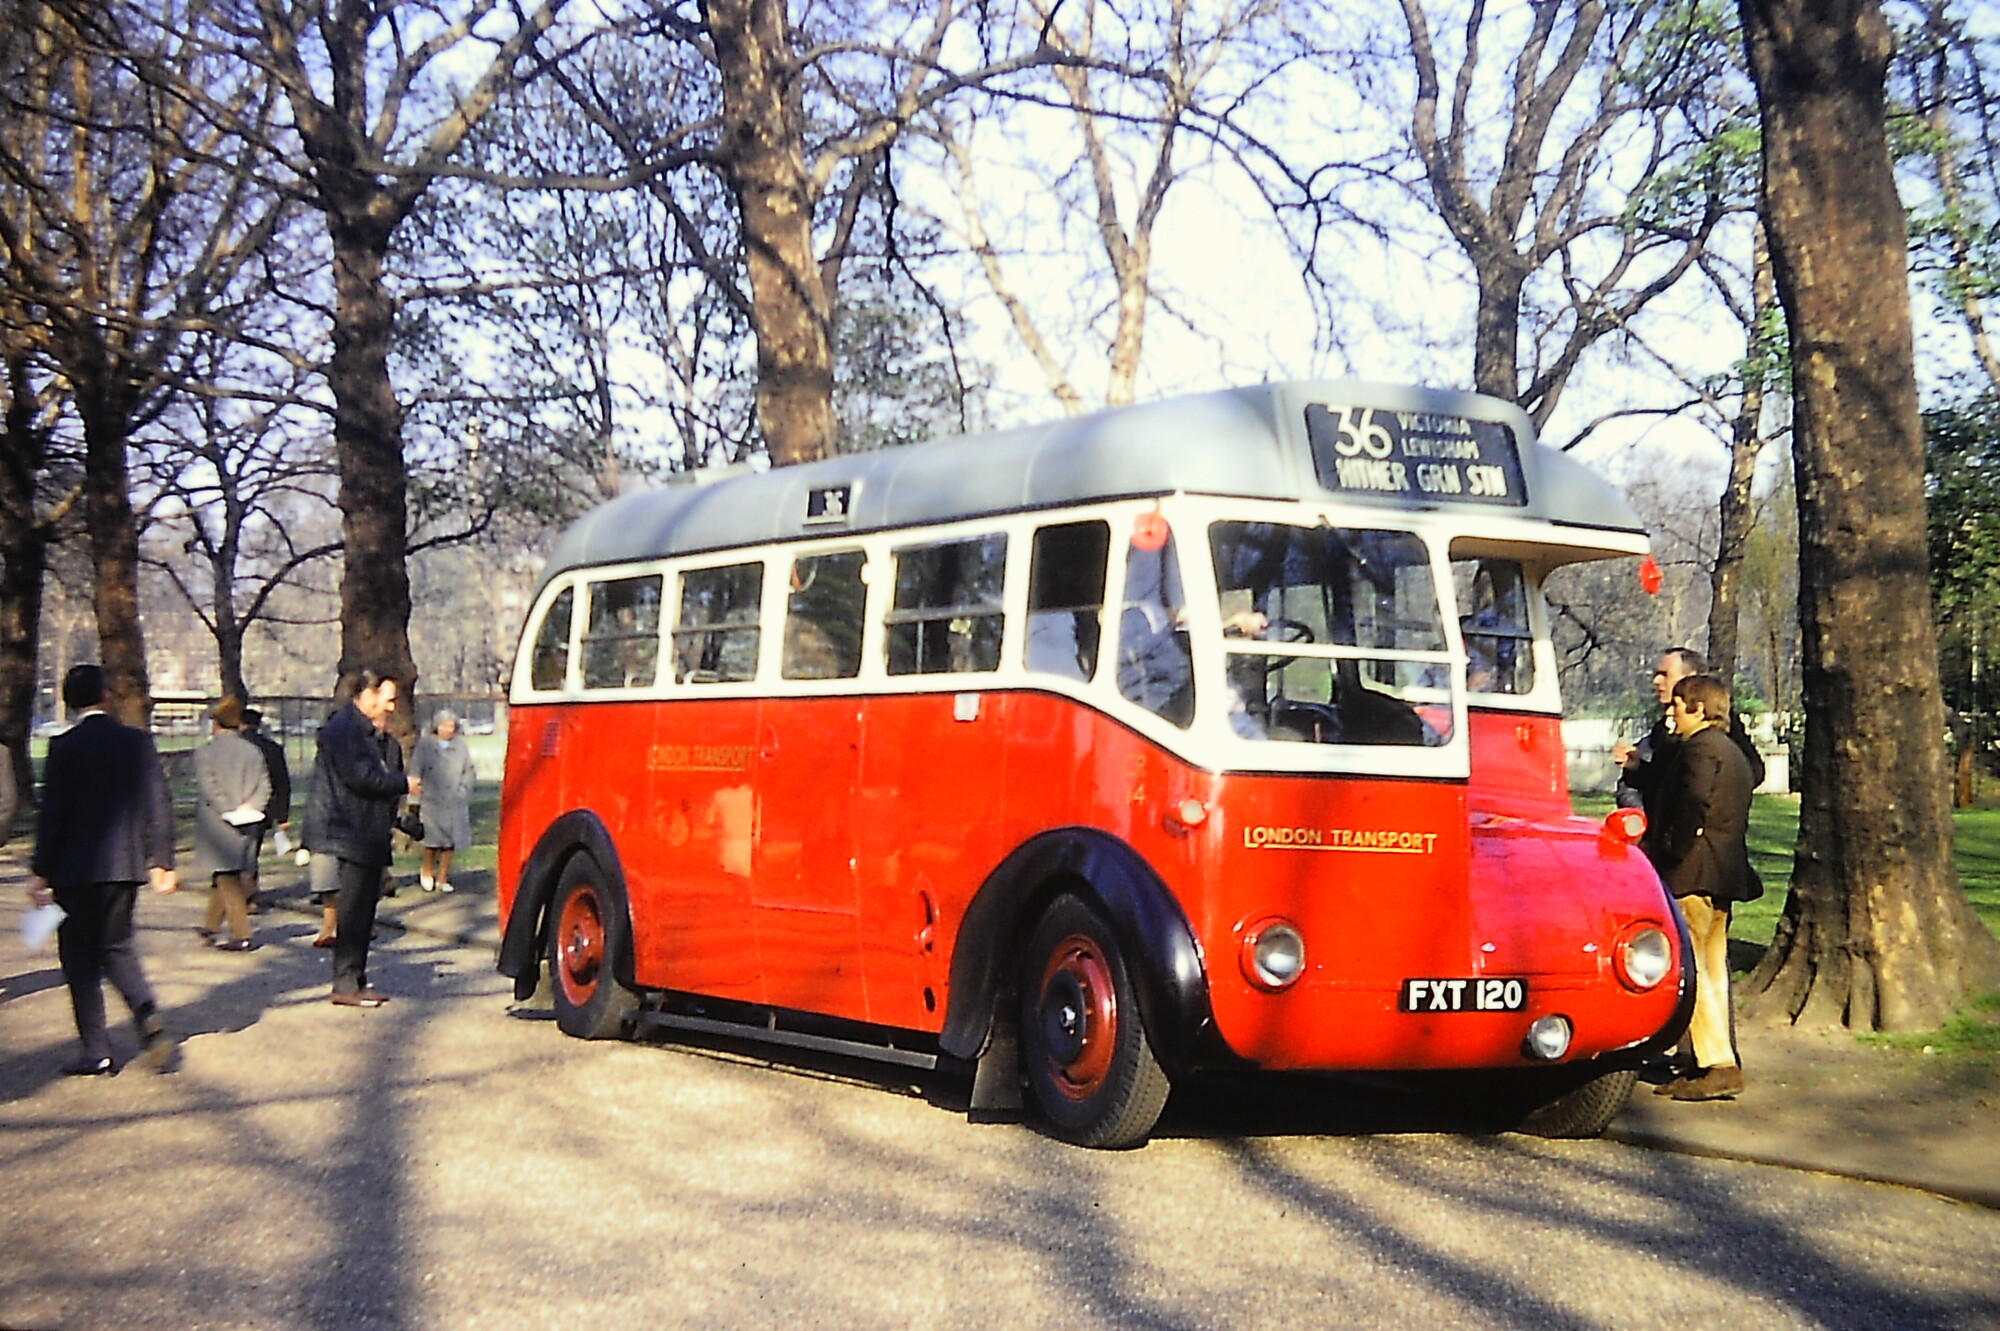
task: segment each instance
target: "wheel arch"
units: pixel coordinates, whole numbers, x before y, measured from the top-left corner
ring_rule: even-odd
[[[524,865],[499,949],[498,971],[514,979],[517,1000],[531,996],[538,984],[548,936],[548,914],[556,888],[568,863],[578,854],[588,854],[602,875],[605,891],[630,922],[630,900],[620,858],[609,829],[594,811],[579,808],[559,816],[543,832]],[[619,931],[611,960],[614,979],[627,989],[637,989],[631,928]]]
[[[959,925],[953,947],[946,1018],[938,1043],[947,1053],[962,1059],[978,1058],[993,1031],[996,1007],[1010,991],[1020,954],[1050,901],[1067,889],[1086,899],[1103,915],[1130,964],[1145,1031],[1160,1062],[1172,1073],[1215,1060],[1224,1051],[1216,1035],[1202,952],[1186,915],[1156,872],[1125,842],[1096,828],[1070,827],[1042,833],[1016,849],[984,880]]]

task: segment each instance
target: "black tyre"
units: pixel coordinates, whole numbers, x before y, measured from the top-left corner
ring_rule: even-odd
[[[618,1038],[626,1034],[638,1004],[637,996],[615,981],[612,959],[624,945],[629,925],[619,900],[606,888],[601,870],[589,855],[580,853],[568,860],[551,904],[548,934],[548,963],[557,1024],[566,1034],[585,1039]]]
[[[1544,1137],[1578,1139],[1599,1137],[1625,1106],[1637,1079],[1637,1071],[1629,1069],[1595,1076],[1534,1105],[1520,1118],[1520,1130]]]
[[[1053,1134],[1085,1147],[1120,1148],[1142,1144],[1158,1120],[1171,1085],[1153,1054],[1143,1026],[1130,971],[1109,929],[1096,910],[1074,895],[1063,895],[1051,905],[1032,936],[1022,977],[1021,1047],[1024,1072],[1036,1107]]]

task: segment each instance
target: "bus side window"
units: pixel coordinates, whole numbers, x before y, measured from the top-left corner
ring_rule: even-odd
[[[781,667],[782,678],[809,680],[853,678],[860,672],[866,591],[861,575],[866,561],[865,552],[857,550],[801,557],[794,562],[791,573]]]
[[[759,605],[762,587],[763,563],[749,563],[682,573],[679,621],[674,632],[677,682],[698,684],[748,681],[757,677],[759,650]]]
[[[1129,545],[1117,662],[1117,680],[1120,694],[1182,729],[1193,721],[1195,700],[1191,649],[1185,621],[1185,605],[1174,542],[1170,534],[1160,546],[1136,539]]]
[[[1094,677],[1098,656],[1110,534],[1109,524],[1101,520],[1046,526],[1036,531],[1032,550],[1025,661],[1028,671],[1059,675],[1086,682]]]
[[[583,641],[583,686],[590,689],[649,687],[657,677],[662,576],[654,575],[590,583],[589,615]]]
[[[1527,584],[1520,562],[1500,559],[1456,559],[1451,564],[1462,633],[1468,657],[1467,678],[1469,693],[1526,694],[1534,688],[1533,636],[1529,618]]]
[[[1002,533],[895,550],[896,570],[893,604],[885,620],[887,627],[887,671],[890,675],[985,672],[998,668],[1004,625],[1002,602],[1007,537]]]
[[[534,641],[530,662],[531,688],[538,690],[560,690],[566,686],[569,655],[569,645],[575,588],[565,588],[552,601],[541,622]]]

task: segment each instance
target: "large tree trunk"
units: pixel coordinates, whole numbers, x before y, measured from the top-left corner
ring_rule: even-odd
[[[36,508],[37,486],[45,460],[45,435],[34,420],[35,407],[23,364],[8,366],[11,382],[5,421],[0,423],[0,744],[8,771],[0,774],[0,797],[10,794],[16,799],[33,789],[28,747],[35,698],[47,535]],[[12,800],[0,799],[5,816],[0,818],[0,840],[4,840],[12,821]]]
[[[402,410],[394,391],[389,365],[394,306],[382,280],[389,229],[330,215],[337,300],[329,383],[336,401],[335,430],[344,549],[339,674],[367,666],[399,679],[406,694],[414,691],[416,671],[408,633],[412,602],[407,567],[407,471],[401,435]]]
[[[84,512],[94,571],[94,605],[101,663],[106,674],[107,710],[128,724],[144,727],[149,723],[152,702],[139,604],[139,554],[137,524],[130,500],[127,458],[128,416],[113,393],[105,395],[79,383],[77,398],[85,439]]]
[[[1732,428],[1729,477],[1720,500],[1717,560],[1711,578],[1708,650],[1711,671],[1728,683],[1735,679],[1739,641],[1741,573],[1752,516],[1752,489],[1758,459],[1765,441],[1760,427],[1769,371],[1763,341],[1766,318],[1775,301],[1775,284],[1766,237],[1760,224],[1754,234],[1751,321],[1747,334],[1741,400]]]
[[[1765,217],[1779,294],[1787,314],[1794,375],[1806,736],[1800,774],[1804,794],[1792,889],[1772,947],[1749,981],[1757,1011],[1780,1018],[1888,1030],[1928,1029],[1950,1016],[1970,988],[2000,981],[2000,945],[1975,917],[1959,886],[1954,866],[1941,699],[1928,583],[1922,449],[1907,285],[1905,228],[1886,143],[1883,82],[1892,39],[1876,0],[1739,0],[1762,112]]]
[[[793,64],[785,0],[704,0],[702,9],[722,81],[725,130],[720,150],[721,164],[741,209],[758,355],[757,412],[773,464],[784,465],[814,460],[833,453],[831,298],[814,255],[812,228],[814,191],[795,124]]]
[[[1491,253],[1474,260],[1479,282],[1475,320],[1474,390],[1510,402],[1518,402],[1521,392],[1518,362],[1520,306],[1526,274],[1506,255]]]

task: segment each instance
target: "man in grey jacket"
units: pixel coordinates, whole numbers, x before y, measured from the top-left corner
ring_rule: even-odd
[[[29,896],[36,907],[55,902],[67,913],[58,930],[59,961],[70,991],[83,1057],[63,1068],[68,1075],[107,1076],[117,1071],[107,1030],[102,982],[109,978],[131,1011],[141,1046],[133,1065],[164,1070],[174,1047],[157,1014],[157,1004],[136,952],[133,924],[139,882],[147,880],[162,894],[176,890],[171,799],[150,734],[118,723],[104,711],[105,681],[99,665],[78,665],[64,677],[62,699],[76,719],[70,730],[52,740],[45,765]]]

